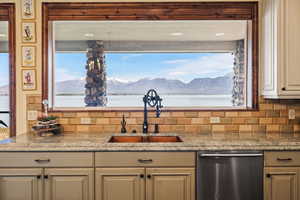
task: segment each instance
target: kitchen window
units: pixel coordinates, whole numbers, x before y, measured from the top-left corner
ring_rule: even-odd
[[[14,63],[15,59],[15,52],[14,39],[15,41],[14,32],[14,8],[13,4],[0,4],[0,139],[3,139],[15,135],[15,67]]]
[[[154,3],[90,4],[49,4],[45,3],[43,7],[45,12],[44,19],[48,28],[44,30],[44,69],[43,98],[49,100],[51,110],[75,110],[79,109],[92,110],[140,109],[143,105],[143,97],[149,89],[155,89],[163,100],[163,105],[169,110],[186,109],[194,110],[201,109],[256,109],[257,103],[257,3],[168,3],[164,4]],[[79,5],[85,7],[85,12],[78,12]]]

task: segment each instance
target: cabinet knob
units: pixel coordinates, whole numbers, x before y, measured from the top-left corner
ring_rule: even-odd
[[[49,178],[48,175],[44,175],[44,179],[48,179]]]
[[[40,179],[41,177],[41,175],[37,175],[37,179]]]
[[[271,174],[266,174],[267,179],[268,178],[271,178]]]
[[[144,178],[145,177],[144,174],[140,174],[140,178]]]
[[[151,175],[147,175],[147,178],[150,179],[151,177]]]
[[[286,87],[284,87],[283,86],[282,91],[286,91]]]

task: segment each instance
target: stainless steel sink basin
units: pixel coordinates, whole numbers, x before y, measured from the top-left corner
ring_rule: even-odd
[[[178,136],[111,136],[111,137],[108,142],[111,143],[170,143],[183,142],[181,138]]]

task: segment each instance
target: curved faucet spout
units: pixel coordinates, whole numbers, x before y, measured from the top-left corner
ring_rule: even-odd
[[[160,98],[160,97],[154,89],[150,89],[143,98],[144,106],[144,116],[143,129],[143,133],[148,133],[148,113],[147,106],[154,107],[156,107],[156,117],[159,117],[161,112],[161,108],[163,107],[161,103],[162,102],[162,98]]]

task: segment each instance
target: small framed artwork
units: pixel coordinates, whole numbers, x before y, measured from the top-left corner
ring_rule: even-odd
[[[24,43],[32,43],[36,42],[36,29],[35,22],[25,22],[27,23],[22,23],[22,39]]]
[[[22,66],[27,67],[32,67],[36,66],[35,60],[36,48],[35,46],[22,46]]]
[[[27,90],[36,90],[36,70],[34,69],[22,69],[22,87],[24,91]]]
[[[35,0],[22,0],[22,18],[25,19],[34,19],[35,17]]]

